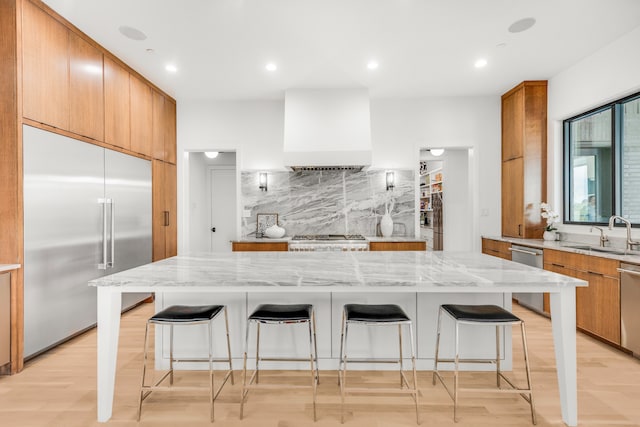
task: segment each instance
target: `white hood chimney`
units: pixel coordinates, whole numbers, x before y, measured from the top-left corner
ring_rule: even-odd
[[[292,89],[285,92],[284,155],[285,165],[293,168],[302,167],[310,168],[317,167],[348,167],[357,166],[361,167],[370,165],[372,156],[371,141],[369,95],[367,89]]]

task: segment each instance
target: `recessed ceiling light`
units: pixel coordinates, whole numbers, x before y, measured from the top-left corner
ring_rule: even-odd
[[[219,152],[215,151],[213,152],[205,152],[205,156],[208,158],[212,159],[216,158],[219,154]]]
[[[525,31],[531,28],[536,22],[535,18],[530,17],[528,18],[524,18],[519,20],[515,22],[509,26],[508,31],[512,33],[517,33]]]
[[[120,26],[119,28],[119,32],[126,37],[133,40],[139,41],[147,39],[147,36],[141,31],[135,28],[128,26]]]
[[[474,64],[475,67],[478,68],[482,68],[486,66],[487,64],[487,60],[483,58],[479,58],[481,59],[476,60]]]
[[[176,73],[178,71],[177,67],[173,64],[167,64],[165,67],[166,71],[170,72],[171,73]]]
[[[437,149],[431,149],[429,150],[432,155],[438,157],[436,156],[441,156],[444,152],[445,150],[441,148]]]
[[[273,72],[277,70],[277,65],[274,63],[268,63],[267,65],[266,63],[265,69],[268,71]]]
[[[367,67],[368,69],[373,70],[377,69],[379,66],[378,62],[376,61],[370,61],[369,63],[368,61]]]

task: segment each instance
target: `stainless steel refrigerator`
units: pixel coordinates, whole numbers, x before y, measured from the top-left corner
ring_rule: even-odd
[[[94,325],[97,320],[97,291],[86,283],[90,280],[151,262],[152,256],[152,197],[151,162],[111,150],[25,125],[23,129],[24,216],[24,355],[28,358]],[[148,293],[123,297],[123,310],[146,298]]]

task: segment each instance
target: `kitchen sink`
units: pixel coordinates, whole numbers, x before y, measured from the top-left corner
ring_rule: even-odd
[[[592,249],[592,247],[588,245],[563,245],[563,247],[568,248],[576,249],[581,250],[587,250],[587,251]]]
[[[627,251],[624,250],[597,246],[581,245],[565,245],[562,247],[581,250],[598,252],[611,254],[618,255],[628,255]]]

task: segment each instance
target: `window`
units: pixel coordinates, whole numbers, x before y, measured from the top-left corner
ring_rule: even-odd
[[[610,216],[619,214],[635,224],[640,224],[640,144],[640,93],[564,121],[564,222],[576,224],[607,224]]]

